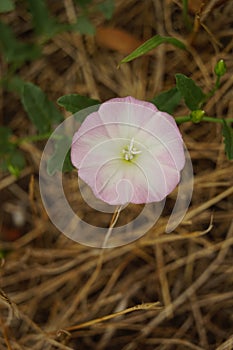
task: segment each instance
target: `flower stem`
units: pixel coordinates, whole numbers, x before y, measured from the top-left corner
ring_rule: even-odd
[[[220,86],[220,76],[217,76],[216,79],[215,84],[211,91],[208,93],[206,95],[203,101],[202,100],[202,105],[212,97],[219,88]]]
[[[222,123],[223,125],[223,120],[227,123],[233,123],[233,118],[224,119],[220,118],[209,117],[207,116],[205,117],[203,117],[203,121],[210,122],[218,123]]]
[[[212,117],[204,116],[201,121],[208,122],[219,123],[223,124],[223,120],[225,120],[226,123],[233,123],[233,118],[224,119],[220,118],[216,118]],[[191,122],[191,120],[190,116],[179,116],[174,118],[177,124],[181,124],[187,122]]]
[[[18,145],[25,143],[41,141],[49,139],[51,135],[51,132],[48,132],[48,133],[36,135],[28,136],[21,138],[18,139],[13,142]],[[55,139],[59,139],[63,136],[61,135],[54,135],[53,138]]]
[[[52,133],[45,133],[47,134],[36,135],[28,136],[21,138],[17,139],[15,143],[18,144],[22,144],[22,143],[41,141],[49,138],[51,134]]]
[[[106,245],[108,240],[115,225],[119,217],[121,209],[122,209],[122,206],[120,206],[116,208],[114,212],[110,223],[109,228],[102,245],[102,248],[105,248]]]
[[[191,120],[190,116],[178,116],[180,117],[175,117],[175,120],[177,124],[180,124],[191,121]]]

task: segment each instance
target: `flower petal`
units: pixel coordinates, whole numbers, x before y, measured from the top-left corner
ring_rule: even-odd
[[[150,103],[137,100],[131,97],[120,99],[113,99],[107,102],[103,103],[100,107],[98,112],[103,123],[103,124],[107,125],[111,123],[115,124],[115,128],[111,128],[110,136],[120,135],[123,137],[131,139],[140,128],[147,120],[151,119],[153,115],[157,110],[157,109],[154,105]],[[125,128],[126,125],[129,128]]]
[[[172,191],[180,180],[180,171],[183,167],[185,160],[182,138],[173,117],[163,112],[158,111],[153,104],[137,100],[131,97],[113,99],[102,104],[98,111],[89,115],[75,134],[73,138],[71,153],[72,162],[78,168],[79,176],[90,186],[97,197],[110,204],[115,205],[124,204],[128,202],[137,203],[144,203],[160,201]],[[130,159],[124,158],[124,149],[130,155]]]

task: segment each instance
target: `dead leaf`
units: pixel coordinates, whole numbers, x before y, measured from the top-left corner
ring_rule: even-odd
[[[125,30],[111,27],[103,26],[99,26],[96,31],[96,40],[98,45],[118,52],[124,54],[128,54],[130,53],[143,43],[144,42],[140,40],[133,35],[126,31]]]

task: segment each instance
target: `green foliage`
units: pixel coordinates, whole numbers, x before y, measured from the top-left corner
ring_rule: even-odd
[[[176,74],[176,86],[179,91],[184,99],[185,103],[187,106],[191,111],[200,109],[201,106],[203,101],[204,101],[205,95],[202,91],[200,87],[196,85],[194,81],[186,76],[182,74]]]
[[[183,17],[184,23],[187,29],[190,30],[191,30],[192,25],[191,27],[191,25],[189,16],[188,11],[188,0],[182,0],[182,7]]]
[[[46,0],[27,0],[29,10],[31,14],[32,18],[33,29],[38,36],[48,39],[59,33],[57,32],[72,30],[80,32],[82,34],[86,34],[91,35],[95,34],[95,28],[88,17],[88,11],[87,7],[93,0],[76,0],[77,4],[82,7],[81,15],[78,18],[77,23],[70,25],[68,22],[63,24],[58,22],[55,17],[52,16],[49,11]],[[40,40],[37,45],[22,42],[16,38],[10,26],[0,21],[0,49],[2,52],[7,63],[12,64],[14,70],[19,67],[24,63],[38,58],[41,54],[41,45],[39,45]],[[111,18],[114,8],[114,0],[105,0],[94,7],[96,11],[101,11],[107,19]],[[0,0],[0,12],[7,12],[15,9],[14,2],[11,0]]]
[[[17,149],[17,145],[11,141],[12,133],[10,129],[6,127],[0,127],[0,169],[4,171],[8,170],[11,174],[17,177],[20,175],[20,171],[24,168],[25,164],[25,160],[23,154]]]
[[[11,92],[13,92],[20,96],[22,96],[24,87],[25,81],[20,78],[20,77],[16,75],[4,80],[3,79],[2,83],[5,89]]]
[[[96,105],[100,103],[100,101],[84,96],[77,94],[68,94],[70,95],[65,95],[60,97],[57,101],[58,104],[63,107],[68,111],[72,113],[74,113],[78,112],[83,109],[91,106]]]
[[[221,77],[225,74],[227,70],[226,65],[224,61],[224,59],[223,61],[222,59],[218,61],[215,66],[214,71],[217,77],[218,75],[219,79]]]
[[[10,154],[7,160],[8,168],[9,172],[16,177],[19,177],[21,171],[25,166],[25,159],[23,153],[19,151],[19,150],[15,148],[14,152]]]
[[[111,19],[114,11],[115,6],[114,1],[115,0],[106,0],[104,1],[98,5],[98,9],[102,12],[106,19]]]
[[[4,250],[0,250],[0,259],[4,259],[7,254],[8,253]]]
[[[225,151],[227,156],[229,160],[232,160],[233,158],[233,129],[228,125],[224,119],[221,121],[223,122],[223,126],[222,131],[224,139],[225,147]]]
[[[11,152],[14,148],[14,146],[9,140],[12,135],[11,129],[7,127],[0,127],[0,153],[1,157],[5,153]]]
[[[23,43],[16,39],[10,27],[0,21],[0,48],[3,53],[5,60],[9,63],[13,63],[19,66],[23,64],[26,61],[34,60],[40,56],[40,48],[37,46],[32,44],[24,43]]]
[[[200,123],[202,121],[205,114],[205,111],[203,110],[195,110],[191,112],[190,117],[191,121],[194,123]]]
[[[152,99],[151,101],[159,110],[172,114],[180,102],[182,96],[181,95],[180,91],[175,87],[167,91],[161,93]]]
[[[71,162],[70,157],[70,151],[66,154],[65,159],[63,164],[62,160],[64,159],[64,150],[68,148],[70,149],[71,144],[72,140],[69,137],[65,136],[61,136],[61,139],[55,141],[54,152],[50,159],[48,160],[47,165],[47,170],[48,174],[52,176],[57,172],[55,171],[69,172],[73,170],[74,168]]]
[[[90,35],[94,35],[95,33],[95,28],[89,18],[89,10],[88,5],[92,4],[92,0],[75,0],[76,4],[81,7],[81,13],[79,17],[78,18],[76,23],[72,25],[72,30],[76,30],[82,34]],[[114,0],[104,0],[98,4],[97,5],[93,4],[92,11],[98,11],[102,12],[106,19],[110,19],[112,16],[114,9]]]
[[[136,58],[140,57],[140,56],[144,55],[153,49],[164,43],[168,43],[181,49],[185,50],[186,48],[184,44],[179,40],[175,38],[162,36],[158,35],[155,35],[155,36],[151,38],[141,45],[130,54],[123,59],[121,60],[120,64],[129,62]]]
[[[43,35],[47,37],[51,37],[55,34],[60,30],[61,30],[62,26],[61,24],[57,23],[56,19],[50,15],[47,5],[45,0],[27,0],[32,17],[32,21],[34,26],[35,31],[37,35]]]
[[[78,5],[84,8],[89,5],[92,1],[93,0],[74,0],[77,4]]]
[[[11,0],[1,0],[0,3],[0,13],[3,13],[13,11],[15,8],[14,2]]]
[[[82,15],[78,17],[77,23],[72,26],[72,29],[77,31],[81,33],[82,34],[94,35],[95,33],[95,28],[93,24],[91,22],[86,15]]]
[[[41,135],[42,134],[51,131],[52,125],[61,122],[63,118],[62,114],[57,110],[54,104],[50,101],[48,99],[44,92],[37,86],[31,83],[25,83],[21,100],[25,110],[27,113],[30,119],[33,123]]]

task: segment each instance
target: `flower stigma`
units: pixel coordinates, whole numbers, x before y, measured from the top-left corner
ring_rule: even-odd
[[[134,145],[134,138],[132,138],[129,145],[126,146],[122,151],[124,159],[128,161],[131,161],[135,156],[136,155],[141,153],[141,151],[137,149]]]

